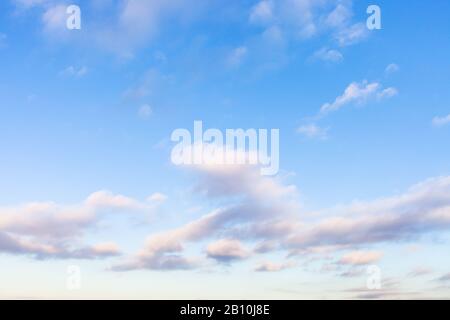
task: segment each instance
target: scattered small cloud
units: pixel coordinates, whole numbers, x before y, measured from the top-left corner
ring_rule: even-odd
[[[433,126],[437,127],[441,127],[450,124],[450,113],[449,115],[442,117],[435,117],[432,121]]]
[[[329,13],[325,19],[325,24],[330,27],[333,28],[341,28],[346,26],[346,25],[350,20],[352,16],[352,12],[350,7],[341,3],[339,3],[335,8],[334,10]]]
[[[144,105],[143,105],[139,108],[138,113],[139,117],[143,119],[147,119],[151,116],[153,112],[151,106],[147,104],[146,104]]]
[[[297,132],[303,135],[308,138],[312,138],[325,139],[328,137],[328,128],[322,128],[318,126],[315,124],[307,124],[309,125],[305,125],[298,127]]]
[[[366,275],[366,270],[365,268],[357,267],[352,267],[350,269],[339,274],[339,276],[345,278],[349,278],[358,277]]]
[[[335,37],[338,43],[341,47],[349,46],[357,43],[368,38],[369,34],[369,31],[364,23],[357,23],[341,30],[335,35]]]
[[[62,76],[73,77],[79,78],[85,76],[88,72],[88,68],[84,66],[80,67],[68,66],[70,67],[68,67],[60,72],[60,73]]]
[[[412,278],[424,276],[433,273],[433,271],[431,268],[425,267],[416,267],[418,268],[414,268],[408,275],[410,277],[414,277]]]
[[[399,71],[400,69],[400,68],[397,64],[393,63],[390,64],[386,67],[385,72],[386,75],[390,75]]]
[[[283,263],[280,263],[264,262],[260,264],[254,269],[257,272],[278,272],[287,269],[295,267],[295,263],[291,262]]]
[[[248,53],[248,48],[244,46],[240,46],[232,50],[228,56],[227,61],[228,66],[233,67],[237,67],[241,65],[246,57]]]
[[[391,87],[389,88],[383,89],[381,92],[377,93],[377,98],[380,99],[390,98],[395,96],[398,95],[398,90],[395,88]]]
[[[338,263],[340,264],[351,265],[366,265],[375,263],[379,261],[383,255],[383,253],[382,252],[374,251],[354,251],[344,255],[339,261]]]
[[[327,114],[340,109],[344,106],[351,103],[361,104],[365,103],[372,98],[383,99],[392,97],[398,94],[398,90],[392,87],[383,89],[381,84],[377,82],[370,83],[366,80],[360,83],[354,82],[347,87],[342,95],[337,97],[334,102],[326,103],[321,107],[320,112],[323,115]]]
[[[42,22],[44,26],[44,32],[51,36],[56,36],[60,37],[69,32],[66,26],[67,19],[67,15],[66,10],[67,10],[67,6],[63,4],[58,4],[56,5],[48,6],[45,11],[42,17]]]
[[[336,63],[343,61],[344,57],[343,57],[342,53],[337,50],[325,48],[322,48],[314,53],[313,55],[313,59],[320,60],[327,62],[331,62]]]
[[[273,15],[274,5],[272,1],[268,0],[263,0],[256,4],[251,10],[249,18],[249,21],[254,24],[266,24],[271,21],[272,21],[274,17]]]

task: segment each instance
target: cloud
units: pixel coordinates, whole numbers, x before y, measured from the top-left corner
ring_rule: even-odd
[[[66,26],[66,23],[68,16],[66,12],[68,6],[63,4],[59,4],[57,5],[50,6],[45,9],[42,17],[42,21],[44,26],[44,32],[50,35],[55,36],[53,35],[61,36],[67,34],[68,30]]]
[[[141,100],[147,97],[154,93],[159,91],[164,86],[172,84],[174,80],[172,76],[163,74],[153,68],[146,71],[142,77],[137,81],[137,83],[130,87],[123,93],[123,97],[126,99],[143,101]]]
[[[111,242],[106,243],[102,243],[89,247],[78,249],[70,253],[66,258],[77,259],[87,259],[91,260],[92,259],[105,258],[117,256],[121,255],[120,250],[116,244]]]
[[[411,241],[427,233],[450,229],[450,177],[442,177],[428,180],[412,187],[405,193],[399,196],[381,199],[370,202],[359,202],[344,207],[339,210],[348,214],[344,216],[330,217],[311,225],[299,229],[296,234],[291,234],[286,242],[294,251],[300,249],[327,245],[358,246],[366,244],[385,243],[395,241]]]
[[[166,201],[168,198],[168,196],[162,193],[155,193],[151,195],[147,198],[147,201],[152,202],[158,203],[162,203]]]
[[[13,1],[16,5],[25,9],[28,9],[37,6],[39,6],[53,2],[53,0],[13,0]]]
[[[283,263],[263,262],[255,268],[256,273],[257,272],[277,272],[294,267],[295,267],[295,263],[291,262]]]
[[[146,204],[140,202],[132,198],[121,195],[116,195],[109,191],[105,190],[101,190],[93,193],[87,198],[85,202],[88,207],[96,208],[109,208],[131,210],[138,210],[146,208]]]
[[[207,214],[193,220],[179,227],[149,236],[142,250],[131,256],[126,262],[115,265],[114,270],[156,269],[160,270],[167,266],[171,269],[200,268],[206,264],[203,258],[185,257],[186,248],[193,243],[201,243],[212,240],[216,244],[207,250],[207,256],[232,262],[236,260],[230,252],[237,252],[236,257],[244,257],[242,247],[249,242],[256,243],[255,255],[265,254],[275,251],[286,251],[291,257],[313,255],[326,256],[341,251],[349,251],[337,263],[343,265],[361,265],[377,261],[381,256],[380,252],[358,249],[363,245],[367,247],[377,244],[404,241],[415,241],[426,233],[448,230],[450,226],[450,177],[441,177],[428,180],[414,186],[401,195],[365,202],[357,201],[345,206],[323,210],[326,217],[305,221],[301,220],[301,208],[296,190],[293,186],[283,185],[279,180],[259,175],[257,169],[247,166],[205,165],[192,168],[198,177],[198,182],[193,191],[216,203],[220,200],[221,205]],[[222,239],[232,239],[240,242],[240,246],[235,242],[228,247]]]
[[[388,98],[395,96],[398,92],[395,88],[389,87],[391,88],[382,89],[381,83],[375,82],[371,83],[364,81],[360,83],[354,82],[347,87],[342,95],[337,97],[334,102],[325,104],[321,107],[320,112],[323,115],[336,111],[340,109],[344,106],[351,103],[361,104],[365,103],[369,100],[375,98],[379,99]]]
[[[400,69],[400,68],[397,64],[393,63],[387,66],[385,70],[385,74],[388,75],[398,72]]]
[[[14,236],[0,231],[0,252],[18,255],[26,255],[31,256],[37,259],[83,259],[90,260],[107,258],[117,256],[121,254],[117,245],[113,243],[98,244],[91,247],[85,247],[73,249],[65,244],[53,244],[39,243],[35,241],[30,241],[17,236]]]
[[[249,18],[249,21],[254,24],[266,24],[271,21],[272,21],[274,17],[273,15],[274,5],[272,1],[268,0],[263,0],[256,4],[251,10]]]
[[[374,251],[354,251],[344,255],[339,261],[338,263],[340,264],[351,265],[366,265],[375,263],[379,261],[383,255],[383,253],[382,252]]]
[[[253,237],[264,237],[265,230],[262,225],[258,228],[251,228],[255,222],[267,222],[278,219],[293,212],[296,204],[291,202],[293,197],[296,193],[296,189],[291,186],[284,186],[272,178],[261,176],[258,169],[252,166],[214,165],[206,165],[193,168],[200,179],[193,191],[213,200],[218,198],[229,203],[180,227],[149,236],[145,243],[144,248],[125,262],[114,266],[113,270],[120,271],[142,269],[160,270],[166,265],[165,261],[170,258],[170,269],[184,269],[202,266],[197,259],[183,257],[183,252],[188,244],[216,238],[220,234],[232,239],[237,240],[234,236]],[[244,250],[234,241],[224,240],[210,244],[207,250],[207,255],[218,260],[233,262],[239,257],[244,257]],[[274,223],[271,224],[280,230],[270,230],[271,235],[283,231],[287,227]],[[232,252],[239,254],[234,258]],[[246,226],[250,228],[241,228]]]
[[[328,0],[282,0],[276,1],[266,0],[262,0],[252,7],[249,11],[249,23],[264,29],[263,34],[271,28],[276,27],[284,34],[294,41],[307,39],[321,35],[330,35],[337,41],[340,46],[348,46],[359,42],[367,38],[369,33],[366,27],[365,23],[352,23],[353,12],[352,7],[352,1]]]
[[[327,62],[331,62],[335,63],[340,62],[342,61],[344,57],[343,57],[342,53],[333,49],[323,48],[313,53],[313,58],[317,60],[321,60]]]
[[[241,260],[247,258],[249,255],[249,251],[243,247],[242,243],[238,240],[222,239],[208,245],[207,250],[207,256],[218,261],[223,263],[227,263],[234,260]]]
[[[147,104],[143,105],[139,108],[138,114],[140,118],[145,119],[149,118],[152,114],[152,108]]]
[[[419,277],[433,273],[433,270],[429,268],[425,267],[417,267],[408,274],[409,277]]]
[[[367,269],[356,266],[358,267],[351,267],[350,269],[343,272],[339,274],[339,276],[345,278],[349,278],[358,277],[366,275],[366,270]]]
[[[297,132],[307,137],[308,138],[313,138],[326,139],[328,135],[328,129],[326,128],[322,128],[314,124],[308,124],[310,125],[306,125],[300,126],[297,130]]]
[[[357,43],[365,39],[369,36],[369,31],[364,23],[357,23],[355,24],[343,29],[336,33],[335,37],[338,43],[341,47],[349,46]]]
[[[84,66],[77,68],[73,66],[70,66],[60,72],[61,75],[71,77],[78,77],[76,78],[82,77],[87,74],[88,70],[88,68]]]
[[[338,3],[338,4],[333,11],[332,11],[327,15],[325,19],[325,23],[329,26],[333,28],[338,28],[345,27],[348,23],[353,15],[351,9],[348,5],[344,5],[343,3]]]
[[[449,124],[450,122],[450,113],[449,115],[442,117],[435,117],[432,122],[433,126],[437,127],[441,127]]]
[[[437,279],[436,280],[440,282],[450,282],[450,273],[448,273],[443,275]]]
[[[248,54],[248,48],[244,46],[240,46],[232,50],[228,56],[227,60],[227,64],[231,67],[237,67],[241,65]]]
[[[133,58],[135,50],[147,45],[157,36],[166,22],[174,17],[182,17],[184,22],[188,21],[191,16],[208,2],[199,0],[194,7],[184,0],[154,0],[150,1],[134,0],[121,0],[119,1],[96,1],[90,4],[94,10],[106,10],[108,17],[104,19],[99,16],[97,20],[87,21],[84,25],[91,31],[87,33],[83,32],[83,43],[90,46],[94,45],[117,54],[123,58]],[[44,32],[51,37],[62,39],[72,34],[66,27],[67,15],[66,11],[68,4],[57,0],[12,0],[19,10],[26,10],[38,7],[43,12],[41,17]]]
[[[128,212],[152,212],[159,205],[152,200],[141,202],[122,195],[116,195],[108,191],[99,191],[88,196],[84,202],[74,205],[62,205],[51,202],[39,202],[10,207],[0,207],[0,252],[5,252],[13,254],[24,254],[40,259],[47,259],[51,258],[60,259],[75,258],[84,259],[115,256],[119,254],[119,250],[116,245],[111,243],[101,244],[90,247],[80,245],[80,239],[88,228],[95,227],[103,216],[119,211]]]
[[[377,98],[380,99],[390,98],[395,96],[398,95],[398,90],[395,88],[391,87],[389,88],[383,89],[381,92],[377,93]]]

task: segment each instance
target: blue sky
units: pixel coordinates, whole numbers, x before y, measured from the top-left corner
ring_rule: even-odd
[[[449,298],[450,284],[448,249],[450,221],[450,124],[449,1],[402,1],[305,0],[243,1],[200,0],[194,4],[183,0],[113,1],[6,0],[0,4],[0,192],[0,298],[289,298]],[[202,120],[205,128],[245,128],[280,129],[280,171],[276,177],[259,176],[250,165],[222,168],[180,167],[171,164],[171,133],[180,127],[192,131],[195,120]],[[73,3],[81,8],[82,30],[67,30],[65,8]],[[374,3],[381,8],[382,30],[368,30],[366,8]],[[67,266],[80,266],[82,286],[77,290],[67,290]],[[376,265],[381,272],[382,289],[373,291],[366,286],[369,265]]]

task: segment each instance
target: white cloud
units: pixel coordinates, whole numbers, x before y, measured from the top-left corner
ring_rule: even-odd
[[[339,261],[340,264],[357,265],[364,265],[371,264],[375,263],[379,261],[383,255],[383,253],[382,252],[374,251],[354,251],[344,255]]]
[[[407,275],[410,277],[419,277],[431,274],[434,271],[430,268],[426,267],[416,267]]]
[[[259,264],[255,269],[256,272],[277,272],[294,267],[295,267],[295,263],[292,262],[284,263],[262,262],[264,263]]]
[[[306,125],[300,126],[297,130],[297,132],[307,137],[308,138],[314,138],[325,139],[327,138],[328,130],[327,128],[322,128],[318,126],[315,124],[308,124],[310,125]]]
[[[276,1],[266,0],[262,0],[251,8],[249,14],[249,23],[265,28],[264,33],[270,28],[277,27],[282,33],[295,40],[302,39],[307,39],[317,35],[330,34],[337,39],[341,46],[345,46],[356,43],[369,36],[364,23],[351,24],[353,14],[352,9],[352,1],[326,0],[282,0]]]
[[[106,208],[125,209],[136,210],[145,209],[146,205],[132,198],[121,195],[116,195],[109,191],[102,190],[91,194],[86,200],[85,202],[87,206],[95,208]]]
[[[13,0],[13,1],[16,5],[25,9],[28,9],[33,7],[42,5],[50,3],[54,1],[55,0]]]
[[[70,66],[59,73],[64,76],[75,77],[82,77],[87,74],[88,70],[88,68],[84,66],[78,68],[73,66]]]
[[[325,20],[325,23],[329,26],[333,28],[337,28],[344,27],[350,20],[352,16],[352,12],[350,7],[342,4],[343,3],[339,3],[331,13],[329,13]]]
[[[364,81],[360,83],[354,82],[347,87],[342,95],[337,97],[334,102],[324,104],[321,108],[320,113],[323,115],[340,109],[344,106],[348,104],[353,103],[361,104],[366,102],[370,99],[374,97],[380,99],[385,98],[389,98],[396,95],[398,93],[396,89],[391,87],[383,90],[381,84],[376,82],[371,83]]]
[[[155,193],[151,195],[147,198],[147,201],[152,202],[160,203],[165,202],[168,198],[168,196],[164,194],[160,193]]]
[[[340,208],[338,211],[347,215],[331,217],[314,224],[298,229],[296,236],[292,234],[287,242],[293,248],[305,248],[328,245],[356,246],[395,241],[416,239],[423,234],[433,231],[446,230],[450,228],[450,177],[441,177],[428,180],[412,187],[404,194],[388,198],[384,198],[370,202],[359,202]]]
[[[60,35],[67,32],[66,22],[67,20],[67,15],[66,11],[68,6],[61,4],[59,5],[51,6],[46,9],[42,17],[42,20],[44,24],[44,31],[50,34],[56,34]]]
[[[88,196],[86,200],[80,204],[72,205],[61,205],[51,202],[39,202],[10,207],[0,207],[0,252],[29,255],[39,259],[50,258],[64,259],[68,258],[81,259],[91,259],[119,255],[119,250],[115,244],[111,243],[100,244],[90,247],[81,246],[79,242],[80,238],[88,228],[95,227],[102,217],[108,214],[119,211],[124,212],[152,212],[156,207],[158,203],[152,201],[141,202],[122,195],[116,195],[106,191],[99,191]]]
[[[178,228],[149,236],[142,250],[138,253],[131,257],[130,261],[115,266],[114,270],[120,271],[138,269],[160,269],[167,266],[166,260],[170,258],[169,269],[184,269],[199,266],[197,259],[186,258],[182,254],[187,243],[197,242],[215,237],[219,234],[232,234],[248,222],[251,226],[255,221],[270,221],[278,219],[291,213],[297,208],[296,203],[292,198],[296,193],[296,189],[291,186],[284,186],[274,179],[260,175],[258,169],[250,166],[212,165],[194,167],[200,179],[194,190],[210,199],[228,199],[230,204],[216,209]],[[220,259],[218,248],[237,248],[236,242],[228,242],[222,241],[210,247],[209,253]],[[246,230],[251,234],[262,234],[266,231],[263,228],[252,230]],[[274,221],[271,226],[278,226]],[[230,257],[228,262],[235,260]],[[291,228],[296,224],[290,224]],[[280,230],[286,229],[280,226]],[[226,260],[225,254],[222,258]]]
[[[208,257],[212,258],[220,262],[229,262],[235,260],[241,260],[247,258],[250,254],[248,250],[244,248],[241,242],[238,240],[222,239],[208,245],[207,249],[207,253]]]
[[[138,113],[139,117],[143,118],[141,119],[146,119],[150,117],[151,116],[153,112],[151,107],[147,104],[140,106]]]
[[[229,54],[227,60],[227,64],[232,67],[236,67],[241,65],[246,57],[248,53],[248,49],[244,46],[240,46],[232,50]]]
[[[393,63],[391,64],[390,64],[386,67],[385,72],[388,75],[398,72],[400,69],[400,68],[397,64]]]
[[[260,24],[265,24],[269,22],[274,18],[273,15],[273,10],[274,5],[272,1],[268,0],[263,0],[258,3],[252,8],[250,13],[249,20],[251,23]]]
[[[341,62],[344,58],[341,52],[338,51],[333,49],[323,48],[313,53],[313,58],[316,59],[328,62]]]
[[[341,30],[336,33],[335,37],[340,46],[343,46],[341,47],[352,45],[357,43],[365,39],[369,36],[369,31],[364,23],[357,23],[353,25],[348,27]]]
[[[449,115],[442,117],[436,117],[433,119],[432,124],[437,127],[445,126],[446,125],[450,124],[450,113]]]
[[[377,98],[379,99],[390,98],[395,96],[398,95],[398,91],[396,88],[390,87],[389,88],[383,89],[381,92],[377,93]]]

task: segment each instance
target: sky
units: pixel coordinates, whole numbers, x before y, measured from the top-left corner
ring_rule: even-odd
[[[430,1],[342,0],[200,0],[196,1],[172,0],[4,0],[0,5],[0,299],[450,299],[450,148],[446,147],[450,138],[450,2],[443,0]],[[279,169],[276,175],[261,175],[258,165],[174,165],[171,155],[176,144],[170,137],[177,128],[194,132],[194,121],[202,121],[204,129],[279,129]],[[80,28],[68,29],[67,22],[73,13],[65,11],[72,4],[80,9]],[[368,29],[369,5],[380,8],[380,28]]]

